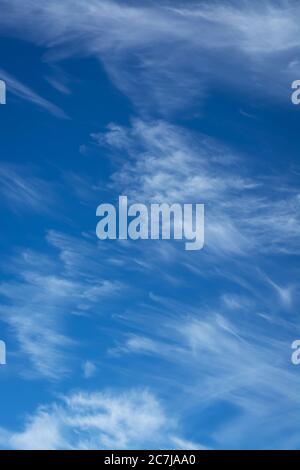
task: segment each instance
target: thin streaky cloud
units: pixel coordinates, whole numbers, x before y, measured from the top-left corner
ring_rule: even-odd
[[[2,0],[4,15],[0,20],[5,31],[12,32],[47,48],[45,58],[51,65],[72,56],[93,57],[101,61],[114,84],[131,99],[141,113],[147,115],[157,113],[161,116],[167,116],[189,107],[202,111],[202,105],[215,87],[233,87],[248,96],[256,96],[256,100],[273,99],[282,103],[286,98],[285,89],[295,73],[290,68],[292,54],[300,47],[298,22],[299,8],[298,2],[245,1],[211,2],[191,3],[184,6],[179,1],[170,6],[169,1],[151,5],[147,2],[133,2],[129,4],[113,1],[99,1],[66,0],[58,2],[32,1]],[[241,74],[232,74],[238,68]],[[274,73],[278,78],[274,84]],[[243,74],[248,80],[241,80]],[[222,66],[222,74],[218,73]]]
[[[2,80],[4,80],[7,86],[7,93],[11,93],[21,99],[33,104],[38,107],[45,110],[49,113],[58,118],[63,119],[68,119],[67,114],[59,107],[41,96],[34,91],[28,86],[24,84],[13,76],[2,69],[0,69],[0,76]]]

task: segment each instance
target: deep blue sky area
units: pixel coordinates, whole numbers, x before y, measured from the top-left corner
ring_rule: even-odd
[[[98,0],[0,0],[0,77],[7,85],[7,103],[0,106],[0,339],[6,343],[7,363],[0,366],[0,449],[300,449],[300,367],[291,345],[299,339],[300,171],[300,107],[292,103],[292,82],[300,79],[300,2],[273,1],[157,2]],[[182,240],[98,240],[96,209],[100,203],[118,204],[119,195],[127,195],[129,202],[148,205],[153,202],[205,204],[205,245],[201,251],[186,251]]]

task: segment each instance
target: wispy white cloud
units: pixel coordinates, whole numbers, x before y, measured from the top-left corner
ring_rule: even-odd
[[[158,356],[167,360],[170,360],[171,357],[176,354],[179,355],[182,351],[178,345],[174,345],[161,341],[157,338],[153,339],[146,336],[134,335],[129,335],[128,339],[125,342],[121,343],[116,347],[112,348],[108,351],[110,355],[117,356],[135,354],[139,355],[152,356]]]
[[[293,291],[295,290],[295,286],[293,285],[288,286],[284,287],[280,286],[273,281],[272,279],[268,278],[267,279],[267,280],[277,293],[281,301],[285,306],[289,307],[292,305],[293,299]]]
[[[24,84],[20,81],[2,69],[0,69],[0,75],[1,79],[5,81],[7,86],[7,92],[13,94],[19,98],[29,102],[45,110],[56,117],[63,119],[67,119],[68,117],[63,110],[48,100],[39,95],[28,86]]]
[[[155,2],[151,4],[138,2],[126,3],[106,0],[101,2],[94,0],[87,3],[82,0],[66,0],[58,2],[34,1],[3,0],[1,22],[4,31],[11,31],[20,36],[34,41],[48,49],[47,60],[53,63],[72,55],[93,56],[101,60],[112,80],[120,90],[130,97],[140,110],[147,113],[150,109],[164,115],[190,105],[201,109],[201,101],[217,86],[233,86],[244,93],[251,94],[255,90],[257,101],[259,96],[286,99],[286,89],[295,72],[288,66],[295,62],[297,51],[300,47],[298,22],[299,10],[298,2],[244,1],[190,3],[183,5],[179,2]],[[238,74],[232,73],[233,69],[240,69]],[[247,80],[242,79],[243,72]],[[273,78],[276,74],[276,85]]]
[[[118,360],[126,353],[126,367],[131,368],[130,357],[152,357],[154,371],[143,362],[143,377],[162,389],[166,383],[172,391],[172,406],[176,405],[176,413],[197,410],[204,428],[205,413],[218,411],[223,404],[233,410],[231,417],[219,417],[218,425],[204,430],[216,447],[246,447],[250,438],[260,446],[288,447],[299,438],[295,414],[299,409],[299,374],[290,368],[290,340],[297,328],[295,318],[283,318],[295,304],[296,270],[290,266],[291,255],[299,255],[299,191],[290,182],[253,175],[243,159],[213,140],[162,121],[134,120],[129,127],[110,124],[106,132],[92,134],[93,140],[113,155],[117,168],[110,182],[109,190],[127,193],[132,200],[149,201],[203,202],[208,205],[205,249],[200,256],[188,257],[173,245],[157,243],[146,251],[137,246],[115,243],[113,254],[104,242],[96,247],[90,235],[83,234],[80,238],[50,231],[46,239],[57,256],[42,257],[40,253],[24,252],[16,279],[2,283],[0,290],[6,301],[0,312],[18,339],[20,346],[38,373],[54,379],[65,371],[66,349],[75,346],[69,338],[63,322],[67,314],[101,311],[103,299],[113,298],[125,288],[117,273],[116,266],[145,277],[143,301],[119,314],[123,334],[112,333],[114,346],[107,349]],[[48,2],[44,0],[2,0],[1,26],[5,30],[33,41],[47,50],[44,59],[53,64],[73,55],[92,56],[101,61],[113,82],[147,116],[150,111],[164,116],[196,104],[198,113],[203,99],[216,87],[233,86],[237,92],[256,93],[256,100],[265,97],[287,98],[287,83],[299,69],[295,56],[300,48],[299,2],[202,2],[198,4],[124,2],[69,0]],[[148,391],[129,394],[89,394],[82,392],[37,410],[21,432],[0,431],[0,441],[10,448],[126,448],[153,445],[203,447],[173,434],[168,415]],[[29,182],[6,171],[0,174],[6,196],[11,202],[25,203],[36,210],[42,209],[36,199],[42,188],[39,180]],[[11,88],[18,95],[57,115],[57,109],[11,78]],[[145,291],[159,277],[164,289],[170,286],[176,298],[179,285],[186,302],[170,300],[155,292],[145,299]],[[211,278],[217,280],[213,290],[208,284],[208,297],[189,306],[190,287],[201,296]],[[90,186],[80,177],[76,180],[77,196],[87,195]],[[273,262],[284,256],[289,260],[280,272],[273,272]],[[94,373],[96,361],[83,363],[85,378]],[[50,83],[66,93],[65,83],[54,81]],[[208,298],[211,290],[220,303],[214,303]],[[234,293],[225,292],[228,284]],[[289,434],[289,443],[281,437]],[[184,278],[187,269],[190,277]]]
[[[45,78],[51,86],[61,93],[66,95],[70,95],[72,92],[70,86],[72,80],[72,82],[76,79],[72,78],[58,66],[57,65],[53,65],[50,69],[50,71],[46,76]]]
[[[10,260],[10,268],[7,274],[8,278],[0,284],[0,294],[2,301],[0,308],[0,317],[3,322],[7,323],[16,339],[26,376],[44,376],[50,379],[59,379],[70,371],[71,361],[69,351],[75,349],[82,339],[70,337],[66,331],[66,317],[75,313],[86,315],[98,307],[104,299],[115,298],[122,293],[125,285],[119,281],[106,279],[105,274],[99,274],[100,259],[95,263],[98,269],[94,265],[90,265],[86,256],[86,252],[92,252],[93,248],[87,243],[83,252],[84,243],[78,238],[77,245],[75,239],[52,231],[49,235],[49,243],[58,248],[57,256],[46,255],[42,253],[24,250]],[[69,272],[69,255],[66,250],[69,249],[72,260],[72,268]],[[81,255],[81,259],[76,258],[75,248]],[[74,257],[71,253],[72,248]]]
[[[300,382],[298,371],[290,366],[290,338],[294,337],[296,324],[289,322],[281,323],[280,329],[276,328],[265,318],[260,318],[253,304],[241,312],[225,310],[222,304],[208,311],[201,307],[189,306],[185,303],[175,303],[171,300],[162,304],[159,300],[160,308],[156,309],[147,307],[141,319],[128,314],[127,319],[134,326],[145,332],[145,336],[133,344],[127,341],[120,353],[132,354],[136,356],[145,354],[152,355],[153,361],[158,361],[161,374],[157,371],[155,378],[151,375],[152,385],[166,378],[166,370],[172,370],[171,363],[175,366],[176,381],[172,380],[173,376],[172,372],[167,374],[171,382],[178,413],[183,415],[187,407],[181,400],[182,394],[189,397],[189,412],[194,409],[202,417],[221,406],[228,406],[233,411],[227,419],[219,415],[217,427],[211,428],[209,422],[205,433],[212,447],[223,448],[246,448],[250,435],[252,445],[256,448],[288,448],[289,443],[281,437],[287,433],[290,440],[296,439],[298,434],[295,413],[300,407],[300,400],[297,392]],[[258,421],[264,424],[261,428],[257,428]],[[164,366],[164,360],[168,360],[168,367]]]
[[[59,200],[56,189],[56,184],[45,180],[39,177],[32,175],[27,168],[2,162],[0,166],[0,191],[4,199],[9,205],[14,212],[32,211],[40,214],[53,212],[55,205],[57,205]]]
[[[45,376],[51,379],[57,378],[66,372],[65,352],[72,346],[72,341],[62,333],[62,320],[59,314],[64,307],[67,297],[72,295],[74,288],[72,284],[60,277],[52,276],[44,276],[37,272],[29,272],[24,270],[21,274],[21,280],[2,282],[0,286],[0,294],[3,300],[0,310],[1,320],[8,324],[19,346],[25,375],[32,376],[36,374]],[[25,367],[27,363],[32,363],[32,367]]]
[[[209,448],[198,443],[197,443],[180,438],[179,438],[175,436],[172,438],[172,442],[174,443],[176,449],[183,450],[210,450]]]
[[[93,134],[92,138],[100,145],[109,147],[119,168],[112,176],[112,188],[118,188],[134,200],[139,201],[200,202],[205,204],[210,208],[206,212],[206,248],[219,254],[242,255],[251,255],[255,252],[298,253],[300,248],[297,234],[300,228],[299,209],[299,195],[296,187],[291,184],[287,185],[284,180],[276,180],[276,191],[274,178],[267,178],[262,175],[253,176],[246,163],[246,159],[233,154],[230,150],[204,135],[194,134],[177,126],[168,124],[164,121],[148,122],[137,120],[128,128],[110,125],[106,133]]]
[[[175,430],[175,420],[169,417],[161,404],[153,394],[144,390],[134,390],[121,393],[111,392],[88,393],[84,392],[79,392],[63,397],[60,402],[38,408],[34,415],[28,418],[23,431],[15,432],[4,430],[0,431],[0,443],[2,447],[12,449],[39,450],[82,449],[142,449],[146,447],[166,448],[177,445],[182,445],[183,441],[179,438],[169,436],[169,433]]]

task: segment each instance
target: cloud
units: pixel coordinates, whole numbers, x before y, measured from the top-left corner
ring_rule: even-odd
[[[111,179],[111,188],[127,195],[133,200],[139,202],[181,202],[204,203],[206,207],[206,249],[219,255],[224,254],[240,256],[261,252],[286,253],[299,253],[300,248],[298,235],[300,227],[299,208],[299,196],[297,188],[283,180],[276,180],[263,174],[255,176],[247,165],[246,159],[233,154],[229,149],[204,135],[192,133],[178,126],[169,124],[164,121],[150,121],[134,120],[129,128],[113,125],[109,125],[106,133],[93,134],[92,139],[112,154],[118,167]]]
[[[123,351],[136,357],[144,354],[151,355],[153,368],[156,372],[155,377],[150,373],[152,386],[168,378],[173,392],[172,406],[176,406],[178,415],[185,415],[187,409],[182,400],[182,396],[189,397],[188,413],[197,413],[197,418],[194,424],[198,428],[195,435],[205,436],[210,447],[223,449],[227,448],[244,449],[250,441],[253,448],[288,448],[291,442],[298,437],[298,430],[295,412],[300,409],[300,399],[297,393],[300,381],[298,372],[290,366],[291,357],[290,338],[295,336],[296,322],[281,322],[274,326],[268,319],[260,317],[254,304],[244,308],[243,314],[234,310],[225,312],[222,304],[213,306],[208,311],[201,306],[189,306],[187,302],[176,302],[165,299],[164,303],[159,304],[160,308],[143,307],[143,317],[133,317],[129,311],[126,318],[132,328],[137,327],[144,332],[144,337],[137,343],[140,347],[133,347],[126,341]],[[230,410],[229,415],[220,413],[220,407]],[[215,421],[213,426],[210,422],[213,415]],[[199,420],[203,428],[199,430]],[[285,440],[285,435],[290,437]]]
[[[74,286],[63,278],[49,275],[43,275],[37,271],[30,272],[25,269],[20,274],[21,279],[15,281],[1,282],[0,287],[0,294],[3,300],[0,309],[1,320],[8,324],[20,350],[24,369],[22,373],[27,376],[38,374],[53,380],[66,372],[65,359],[66,352],[72,345],[72,341],[61,332],[62,326],[61,312],[66,302],[67,296],[71,297],[74,292]],[[28,361],[32,365],[31,368],[25,365]]]
[[[0,69],[0,76],[2,80],[4,80],[7,86],[7,92],[13,94],[19,98],[29,102],[35,105],[40,108],[45,110],[56,117],[63,119],[68,119],[68,117],[63,110],[54,104],[39,95],[30,88],[2,69]]]
[[[181,450],[210,450],[210,449],[200,444],[194,442],[179,438],[175,436],[172,439],[173,442],[176,447],[176,449]]]
[[[86,254],[91,252],[95,255],[93,246],[71,237],[55,232],[50,232],[48,241],[51,247],[56,247],[60,250],[52,255],[28,250],[22,250],[14,257],[10,258],[10,269],[6,271],[7,279],[0,282],[0,294],[2,301],[0,308],[0,317],[9,327],[12,334],[16,339],[25,376],[44,377],[53,380],[58,380],[70,371],[71,359],[69,352],[74,350],[82,340],[81,336],[71,338],[65,333],[67,317],[71,314],[91,314],[100,307],[105,299],[116,298],[122,293],[125,285],[117,280],[109,280],[99,274],[101,259],[93,264],[89,263]],[[76,257],[76,252],[80,253],[81,258]],[[72,270],[68,270],[72,259]]]
[[[163,357],[167,360],[169,359],[173,352],[179,352],[177,351],[173,351],[173,347],[169,345],[156,339],[154,340],[150,338],[145,336],[133,335],[129,335],[129,338],[123,343],[122,343],[116,347],[112,348],[108,351],[109,354],[117,357],[125,355],[133,354],[149,356],[156,356]]]
[[[295,288],[294,286],[282,287],[278,285],[271,279],[267,278],[267,280],[273,288],[274,288],[282,302],[285,306],[289,307],[292,305],[293,299],[293,292]]]
[[[20,2],[16,0],[3,0],[2,5],[1,25],[4,31],[30,40],[47,49],[46,59],[53,64],[71,56],[95,57],[101,61],[114,84],[131,99],[141,112],[164,116],[189,107],[195,112],[201,112],[202,102],[220,86],[234,88],[249,96],[255,92],[257,100],[264,98],[286,100],[288,88],[296,72],[289,66],[295,62],[300,45],[299,36],[299,25],[296,19],[299,15],[299,4],[294,1],[285,2],[251,1],[239,2],[235,1],[190,3],[183,5],[179,2],[155,2],[151,4],[143,2],[92,1],[88,4],[82,0],[69,0],[48,2],[35,0]],[[274,75],[277,79],[274,85]],[[239,73],[232,72],[239,69]]]
[[[135,449],[159,447],[169,443],[168,432],[172,431],[172,420],[166,414],[159,401],[150,392],[143,390],[133,390],[120,393],[112,392],[101,392],[95,393],[79,392],[63,397],[61,401],[37,409],[34,415],[28,417],[23,432],[10,432],[4,429],[0,434],[0,442],[3,447],[16,450],[22,450],[99,449]]]
[[[30,174],[27,168],[2,162],[0,166],[0,192],[13,211],[17,212],[29,210],[38,214],[47,213],[47,214],[52,213],[59,200],[56,190],[55,184]]]
[[[74,81],[74,77],[73,79],[58,66],[54,65],[50,67],[50,71],[45,78],[51,86],[57,90],[61,93],[65,95],[70,95],[72,92],[70,88],[70,85],[71,81]]]
[[[295,18],[294,14],[299,8],[296,2],[270,2],[266,1],[258,3],[246,1],[242,5],[237,2],[229,2],[225,5],[218,2],[211,6],[207,4],[199,8],[187,10],[183,10],[183,15],[192,17],[195,15],[207,20],[217,27],[221,26],[235,33],[240,38],[240,42],[235,43],[236,47],[249,54],[257,58],[257,54],[267,56],[270,54],[296,48],[300,45],[298,34],[299,26]]]
[[[90,316],[96,337],[104,321],[94,321],[101,313],[114,322],[107,327],[112,343],[104,342],[110,355],[109,368],[152,386],[171,398],[168,404],[174,410],[166,412],[155,396],[148,392],[74,393],[35,411],[20,431],[1,430],[0,439],[8,448],[127,448],[155,446],[204,447],[199,443],[205,435],[210,448],[246,448],[250,441],[256,448],[296,446],[298,441],[299,375],[290,366],[290,345],[297,329],[296,317],[291,315],[290,306],[296,306],[297,270],[292,259],[299,254],[299,190],[286,178],[254,173],[244,158],[212,139],[152,117],[171,116],[180,109],[190,115],[201,112],[204,101],[217,90],[229,88],[266,103],[267,99],[286,100],[290,81],[300,70],[296,59],[300,45],[299,2],[206,2],[194,3],[89,1],[2,0],[0,26],[5,33],[32,41],[45,51],[44,58],[52,69],[69,57],[91,57],[99,60],[115,85],[133,102],[143,119],[137,119],[127,126],[111,123],[105,132],[93,133],[92,139],[111,156],[115,169],[108,187],[114,195],[124,193],[133,201],[203,202],[207,205],[205,250],[192,257],[170,242],[149,244],[146,251],[139,243],[109,244],[97,242],[94,234],[82,233],[80,237],[53,231],[48,232],[46,253],[25,250],[7,263],[15,271],[0,286],[4,301],[0,314],[18,341],[20,351],[38,376],[57,379],[69,373],[69,350],[76,359],[77,344],[91,339],[67,327],[67,320],[71,314]],[[43,207],[39,194],[48,192],[40,179],[20,177],[19,172],[5,167],[0,176],[5,195],[12,204],[25,205],[39,212]],[[57,115],[58,110],[18,82],[10,76],[11,88],[19,97],[29,100]],[[185,415],[191,439],[176,435],[169,418]],[[89,200],[90,185],[80,176],[69,175],[80,198]],[[70,91],[62,73],[53,74],[49,81],[63,93]],[[95,373],[98,358],[82,363],[84,376],[88,378]],[[123,279],[135,288],[126,291]]]

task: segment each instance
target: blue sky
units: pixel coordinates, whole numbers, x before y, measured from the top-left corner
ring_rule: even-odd
[[[4,449],[148,449],[152,448],[241,449],[299,449],[300,368],[291,364],[291,343],[300,338],[299,317],[300,191],[299,134],[300,108],[291,104],[291,83],[300,77],[300,7],[298,1],[170,1],[0,0],[0,78],[8,83],[7,105],[0,107],[1,138],[0,189],[1,232],[0,337],[7,344],[7,365],[0,368],[0,446]],[[103,202],[115,203],[123,193],[133,202],[205,203],[206,209],[205,250],[188,253],[178,241],[99,241],[96,236],[96,207]]]

